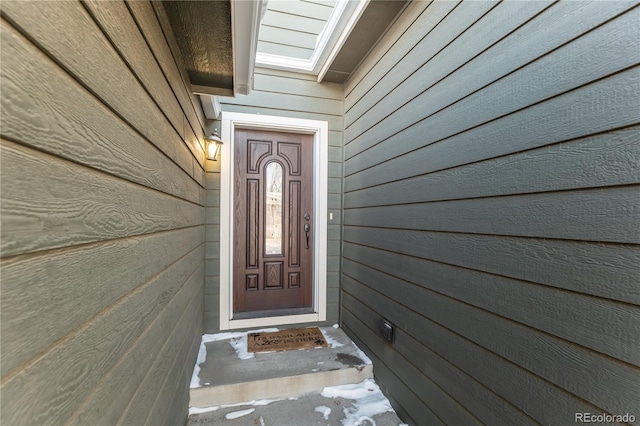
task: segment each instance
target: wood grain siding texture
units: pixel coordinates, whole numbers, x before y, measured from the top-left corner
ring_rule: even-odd
[[[374,359],[379,380],[410,424],[565,424],[574,422],[577,412],[639,415],[640,403],[640,197],[640,45],[639,2],[432,2],[412,2],[345,84],[342,281],[342,326]],[[383,317],[397,324],[395,343],[385,343],[379,330]]]
[[[170,33],[163,31],[162,15],[148,2],[43,2],[3,2],[1,16],[1,205],[0,266],[2,270],[0,424],[115,424],[122,421],[138,424],[182,424],[187,418],[189,380],[202,330],[205,264],[205,204],[206,199],[203,142],[204,121],[199,102],[190,92]]]
[[[221,98],[222,107],[224,111],[289,117],[329,121],[329,152],[328,209],[333,215],[333,220],[329,220],[327,232],[328,243],[327,252],[327,324],[337,323],[339,314],[339,291],[341,244],[342,174],[342,134],[343,86],[332,83],[317,84],[313,76],[282,71],[257,68],[254,78],[254,88],[249,95],[239,95],[235,98]],[[205,332],[211,333],[219,330],[219,262],[220,178],[218,162],[207,161],[206,196],[207,246],[205,300]]]

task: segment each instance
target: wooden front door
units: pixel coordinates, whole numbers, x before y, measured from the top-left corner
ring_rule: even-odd
[[[234,313],[295,309],[312,306],[313,268],[313,175],[313,135],[269,131],[240,129],[235,131],[234,174],[234,257],[233,289]]]

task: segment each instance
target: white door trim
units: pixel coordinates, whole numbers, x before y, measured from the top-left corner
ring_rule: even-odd
[[[328,123],[324,121],[229,112],[223,112],[221,117],[223,145],[220,156],[221,165],[220,214],[220,330],[313,322],[326,321],[327,222],[328,164]],[[233,319],[233,300],[232,296],[233,280],[233,188],[234,164],[233,160],[235,128],[242,128],[285,131],[314,135],[314,169],[313,174],[314,196],[314,228],[316,232],[314,240],[313,302],[314,312],[307,314],[248,319]]]

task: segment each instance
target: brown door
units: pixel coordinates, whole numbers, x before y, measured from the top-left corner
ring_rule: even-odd
[[[235,134],[234,173],[234,313],[304,308],[312,306],[313,246],[313,139],[311,135],[240,129]]]

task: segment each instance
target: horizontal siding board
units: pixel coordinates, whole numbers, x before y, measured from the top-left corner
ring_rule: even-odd
[[[261,107],[270,108],[279,107],[288,110],[337,116],[341,116],[342,112],[342,102],[338,100],[305,97],[298,95],[292,95],[281,93],[260,92],[255,90],[249,95],[239,95],[234,98],[225,98],[221,100],[222,103],[227,104],[241,105],[253,107]]]
[[[313,50],[315,49],[317,36],[316,35],[305,32],[283,28],[270,27],[262,25],[259,34],[259,41],[267,42]]]
[[[343,309],[343,316],[350,326],[343,326],[345,330],[352,338],[355,344],[364,349],[376,367],[375,374],[376,380],[385,383],[386,391],[392,396],[402,401],[402,405],[401,410],[407,412],[411,418],[416,418],[428,425],[444,425],[445,423],[433,413],[432,409],[423,401],[419,399],[415,392],[398,378],[393,367],[387,365],[379,358],[375,354],[360,337],[358,333],[349,327],[356,321],[348,321],[351,317],[349,310]]]
[[[470,376],[481,382],[498,395],[523,411],[540,423],[545,424],[563,424],[574,420],[573,412],[591,412],[593,406],[511,362],[487,348],[424,316],[400,303],[388,293],[384,295],[346,276],[343,280],[343,289],[360,302],[389,320],[405,333],[426,344],[430,350],[445,359]],[[350,321],[345,318],[345,328],[348,329]],[[483,331],[478,328],[475,333]],[[457,311],[450,315],[458,315]]]
[[[175,57],[179,52],[175,43],[173,49],[168,44],[170,37],[165,36],[162,26],[157,17],[163,13],[162,8],[154,8],[149,1],[124,2],[125,3],[144,36],[151,51],[155,57],[184,112],[183,117],[187,119],[182,128],[177,128],[181,133],[185,143],[201,166],[204,164],[204,157],[203,132],[201,119],[196,112],[199,107],[199,103],[192,94],[187,76],[181,72],[176,62]]]
[[[204,173],[203,171],[204,180],[206,180],[206,175],[209,173],[220,173],[220,163],[219,158],[221,157],[219,157],[215,160],[207,160],[206,159]],[[217,125],[219,123],[217,122],[213,122]],[[220,152],[218,155],[221,156]]]
[[[327,250],[330,255],[339,255],[340,253],[340,249],[341,245],[340,241],[334,240],[329,240],[327,243]]]
[[[144,30],[158,25],[158,17],[147,2],[149,13],[143,26],[133,21],[126,3],[55,3],[3,5],[2,18],[2,210],[2,263],[3,272],[2,327],[2,424],[116,423],[154,358],[168,356],[180,364],[162,389],[144,389],[174,403],[162,406],[162,423],[177,424],[185,421],[188,399],[188,382],[201,329],[204,244],[204,173],[201,141],[203,116],[180,72],[179,52],[168,47],[172,40],[162,33]],[[189,323],[174,335],[189,336],[189,342],[180,346],[163,346],[182,312]],[[202,272],[190,282],[197,302],[190,306],[176,294],[199,264]],[[146,416],[153,406],[136,406]],[[174,65],[173,74],[159,65]]]
[[[376,333],[383,315],[396,324],[398,332],[392,349],[420,369],[484,423],[521,423],[563,424],[574,421],[575,412],[632,412],[639,403],[634,394],[640,388],[637,328],[640,317],[637,285],[640,233],[640,210],[637,137],[640,112],[640,51],[637,46],[639,9],[637,2],[561,2],[489,3],[418,2],[409,5],[345,85],[343,276],[343,324],[372,348],[380,339]],[[516,416],[507,420],[488,419],[486,407],[494,405]],[[475,381],[476,398],[469,397],[461,380]],[[446,362],[461,373],[456,376],[441,373]],[[478,403],[484,389],[488,404]]]
[[[387,74],[393,72],[396,65],[408,54],[453,10],[460,5],[460,1],[426,1],[422,2],[411,2],[388,31],[384,38],[375,46],[367,56],[366,63],[370,66],[362,66],[357,68],[345,85],[345,112],[349,112],[358,101],[368,92]]]
[[[341,227],[338,225],[334,225],[332,220],[329,220],[329,224],[327,227],[327,236],[329,240],[332,240],[341,241]]]
[[[348,323],[351,330],[368,343],[368,345],[385,364],[392,366],[394,374],[401,375],[403,365],[410,365],[411,374],[420,379],[418,383],[404,380],[416,393],[420,394],[419,390],[424,387],[424,383],[432,381],[445,393],[449,394],[452,400],[460,402],[462,406],[455,407],[439,401],[435,398],[420,397],[429,403],[433,410],[447,424],[465,424],[481,422],[485,424],[536,424],[533,420],[466,374],[424,346],[400,329],[395,329],[393,351],[377,331],[382,320],[381,316],[348,293],[344,293],[344,306],[349,318]],[[466,414],[453,417],[456,411]]]
[[[48,252],[40,255],[14,258],[1,263],[3,280],[2,291],[1,335],[2,339],[2,378],[6,376],[23,363],[34,358],[55,343],[125,295],[152,278],[157,272],[202,244],[202,226],[153,234],[146,236],[107,241],[77,248],[73,247],[53,253]],[[171,251],[157,249],[171,245],[175,249]],[[139,259],[150,259],[143,262]]]
[[[367,342],[368,348],[387,366],[391,366],[394,375],[406,385],[420,400],[425,401],[427,405],[439,420],[445,424],[460,425],[477,425],[482,424],[440,387],[413,365],[397,351],[391,350],[386,341],[377,333],[373,333],[361,319],[350,318],[349,326],[354,333]],[[344,311],[349,312],[346,306]],[[349,305],[347,299],[345,306]]]
[[[345,130],[345,156],[349,158],[372,146],[371,141],[386,141],[381,144],[388,147],[392,136],[397,137],[420,121],[419,127],[430,126],[439,128],[436,133],[446,137],[468,130],[572,90],[577,87],[599,80],[640,63],[640,54],[638,50],[623,41],[640,36],[636,23],[640,9],[635,9],[611,24],[607,24],[544,56],[538,60],[480,89],[473,91],[468,89],[467,80],[474,84],[479,77],[473,68],[466,73],[465,79],[456,78],[456,85],[441,84],[421,94],[386,116],[383,121],[374,117],[364,133],[354,132],[353,127]],[[624,84],[629,75],[637,77],[637,69],[620,75],[620,79],[609,79],[610,84]],[[404,152],[420,147],[421,139],[403,145]],[[589,66],[597,59],[598,66]],[[584,55],[585,50],[594,54]],[[370,149],[362,154],[370,155]]]
[[[220,226],[218,225],[206,225],[205,228],[205,239],[208,241],[219,241],[220,239]]]
[[[220,207],[205,207],[205,224],[219,225],[220,223]]]
[[[71,416],[75,408],[113,367],[161,312],[180,289],[184,280],[202,263],[203,247],[201,246],[186,255],[115,305],[107,312],[98,316],[76,333],[38,359],[31,365],[4,382],[2,386],[3,397],[2,424],[60,424]]]
[[[152,47],[158,59],[158,64],[164,64],[165,74],[172,77],[169,80],[173,82],[172,88],[178,93],[178,98],[185,109],[188,109],[190,103],[200,123],[200,127],[204,129],[206,121],[200,102],[200,98],[194,93],[190,89],[189,75],[186,68],[184,59],[174,35],[169,18],[162,3],[152,1],[150,2],[167,45],[166,47],[162,48],[162,38],[159,38],[158,27],[154,25],[149,27],[142,26],[150,36],[149,42],[157,41],[158,45]],[[142,21],[147,22],[141,13],[142,12],[146,13],[149,20],[154,20],[154,18],[148,11],[144,9],[129,9],[136,16],[141,16]],[[171,65],[171,59],[173,59],[173,65]],[[196,131],[198,126],[194,124]],[[178,75],[174,74],[177,69]],[[182,85],[179,83],[182,79]]]
[[[202,128],[190,103],[183,110],[163,73],[149,48],[145,39],[124,2],[105,3],[100,1],[91,0],[83,3],[94,19],[99,25],[120,54],[162,110],[175,129],[183,129],[185,113],[193,121],[190,127],[186,125],[191,138],[199,136],[202,140]],[[164,55],[169,55],[170,51],[165,51]]]
[[[624,72],[617,74],[512,114],[506,111],[504,116],[495,115],[484,120],[478,114],[471,111],[482,110],[482,104],[492,99],[473,96],[453,106],[431,116],[425,120],[396,134],[392,137],[360,154],[353,161],[345,151],[345,170],[347,175],[383,162],[382,158],[391,159],[435,143],[443,144],[447,150],[454,150],[460,141],[468,142],[470,136],[481,142],[475,146],[471,145],[467,157],[476,150],[482,149],[483,158],[489,158],[494,148],[483,136],[490,132],[513,131],[513,127],[517,125],[522,133],[517,133],[518,137],[514,138],[512,132],[510,142],[501,148],[500,155],[537,146],[544,142],[560,141],[592,134],[598,132],[639,123],[637,118],[640,113],[636,100],[640,92],[638,80],[640,68],[634,68]],[[532,120],[546,120],[551,113],[555,116],[542,133],[537,126],[531,128]],[[593,116],[593,122],[586,128],[580,119],[585,115]],[[600,109],[603,113],[595,116],[592,109]],[[530,133],[533,128],[537,129],[536,137]],[[474,105],[472,98],[479,102]],[[573,120],[569,124],[564,120]]]
[[[86,243],[199,225],[205,220],[201,206],[139,186],[9,142],[2,142],[2,173],[15,178],[2,180],[1,184],[3,199],[2,208],[2,219],[3,231],[1,244],[3,256],[7,256]]]
[[[401,330],[397,330],[395,337],[395,344],[399,351],[412,363],[422,369],[427,370],[430,376],[476,417],[485,424],[534,424],[531,418],[495,394],[492,390],[488,389],[466,374],[429,350],[419,342]]]
[[[204,302],[204,306],[208,306],[212,307],[217,306],[219,307],[219,304],[220,299],[219,294],[205,294],[203,298]],[[214,309],[213,312],[218,312],[220,308]],[[212,312],[212,310],[206,310],[205,313]],[[218,278],[219,280],[219,277],[215,277]]]
[[[187,355],[185,357],[176,359],[173,370],[177,373],[172,375],[165,382],[165,389],[169,387],[172,383],[177,382],[179,391],[177,395],[167,392],[160,396],[155,406],[162,406],[163,403],[166,408],[164,412],[158,409],[152,409],[147,419],[147,424],[159,424],[165,421],[169,424],[176,425],[183,423],[188,418],[190,391],[189,387],[191,378],[192,368],[196,361],[202,334],[202,327],[191,327],[191,339],[183,345],[183,349]],[[202,300],[196,310],[202,311]],[[197,333],[192,332],[195,329]]]
[[[168,370],[164,370],[165,380],[159,389],[168,389],[176,383],[177,392],[166,392],[157,393],[157,397],[155,402],[148,414],[144,424],[182,424],[188,420],[189,390],[191,375],[197,356],[202,335],[201,317],[196,320],[181,334],[177,333],[173,341],[168,341],[166,348],[169,353],[174,345],[180,349],[177,356],[173,358],[173,363]],[[203,302],[201,298],[196,298],[193,308],[196,312],[202,312]],[[173,343],[180,339],[177,344]]]
[[[348,115],[345,119],[345,136],[361,133],[359,122],[364,114],[382,119],[385,115],[379,116],[380,112],[397,108],[396,104],[398,100],[410,99],[423,91],[434,79],[438,79],[447,68],[437,58],[438,54],[447,55],[447,47],[454,52],[447,56],[446,65],[451,66],[468,59],[465,54],[471,55],[480,51],[487,45],[491,45],[505,33],[515,27],[529,15],[529,9],[538,10],[548,4],[544,2],[502,3],[494,1],[484,1],[480,2],[463,2],[452,10],[445,21],[440,21],[428,34],[430,42],[420,42],[393,66],[393,71],[386,74],[348,110]],[[508,25],[483,25],[483,19],[508,19]],[[439,63],[439,69],[429,70],[431,62]],[[411,94],[406,91],[409,87],[414,90]]]
[[[313,56],[314,50],[305,48],[287,45],[280,44],[264,41],[258,41],[257,49],[259,53],[263,53],[273,55],[297,58],[300,59],[309,59]]]
[[[327,21],[333,9],[324,5],[323,5],[295,0],[290,0],[288,1],[276,1],[268,3],[267,11],[277,11],[292,15],[312,18],[313,19]],[[288,19],[294,19],[292,17]]]
[[[175,342],[176,336],[192,336],[199,327],[199,318],[197,305],[202,303],[197,283],[198,273],[192,276],[191,286],[187,281],[139,339],[131,348],[104,377],[101,382],[87,398],[68,421],[69,424],[85,425],[92,424],[116,424],[137,391],[154,394],[159,390],[147,388],[143,391],[139,391],[139,386],[146,374],[160,354],[163,344],[167,341]],[[105,400],[109,401],[110,409],[107,413],[101,408]],[[169,393],[171,386],[161,390]]]
[[[296,16],[294,20],[290,14],[273,10],[267,10],[261,22],[261,26],[284,27],[293,30],[306,32],[312,34],[320,34],[325,25],[325,21],[300,16]]]
[[[387,141],[406,141],[401,145],[410,145],[409,141],[420,137],[424,146],[406,155],[407,151],[400,152],[396,147],[380,144],[367,151],[367,159],[364,153],[345,161],[345,172],[348,176],[344,185],[347,192],[364,187],[456,166],[545,146],[555,143],[602,133],[619,128],[638,124],[640,106],[636,100],[640,96],[639,69],[636,68],[558,97],[467,131],[451,136],[448,131],[440,132],[439,128],[428,129],[419,124],[398,135],[397,139],[392,138]],[[358,170],[368,170],[354,174]],[[371,168],[372,163],[378,164]]]
[[[550,239],[522,238],[485,235],[472,235],[392,229],[382,229],[347,226],[344,230],[344,241],[432,261],[485,272],[614,300],[640,305],[640,294],[637,287],[640,274],[640,249],[632,245],[626,245],[563,241]],[[369,251],[364,246],[360,250]]]
[[[206,190],[206,194],[205,205],[207,206],[216,207],[220,207],[220,190]]]
[[[339,210],[341,207],[341,196],[338,194],[328,194],[327,201],[328,208],[331,209]]]
[[[337,177],[332,177],[328,179],[328,193],[333,194],[341,194],[342,182],[341,178]]]
[[[386,205],[475,197],[492,196],[632,184],[640,182],[640,144],[636,143],[640,127],[634,126],[613,132],[602,134],[475,163],[351,192],[345,194],[345,208]],[[425,168],[429,167],[430,159],[426,159]]]
[[[203,323],[203,327],[204,333],[211,334],[216,333],[220,331],[220,327],[219,323],[220,315],[219,310],[213,310],[207,311],[205,310],[204,314]]]
[[[286,78],[291,78],[299,80],[304,80],[308,82],[317,82],[317,76],[309,74],[302,74],[297,72],[284,70],[280,70],[268,68],[255,67],[255,73],[267,76],[281,77]],[[333,85],[339,86],[341,85],[335,84],[330,84]],[[322,88],[325,85],[320,85]]]
[[[640,344],[640,337],[633,331],[640,327],[640,307],[560,291],[452,266],[397,255],[372,249],[355,249],[348,244],[344,251],[343,272],[366,282],[376,279],[386,279],[393,288],[403,286],[401,279],[424,289],[485,310],[581,345],[623,361],[640,366],[640,355],[636,349]],[[360,263],[349,260],[355,252],[368,258]],[[404,266],[400,269],[388,266],[398,263]],[[426,275],[430,280],[423,280]]]
[[[454,201],[449,201],[345,210],[344,223],[350,225],[488,234],[625,243],[640,243],[640,237],[640,192],[637,185],[622,187],[501,197]]]
[[[451,77],[456,80],[456,84],[446,86],[453,92],[462,91],[470,92],[469,88],[478,88],[508,74],[531,61],[544,55],[576,37],[593,29],[609,19],[633,6],[634,2],[619,1],[604,8],[597,2],[576,2],[557,3],[501,41],[469,62]],[[417,84],[413,91],[407,96],[407,100],[414,98],[420,87],[429,87],[428,82],[437,80],[425,70],[413,75],[413,79],[421,75],[425,81]],[[439,66],[432,73],[455,69],[450,62],[449,54],[443,61],[434,61],[434,66]],[[345,100],[346,110],[351,108],[346,106],[361,99],[356,96],[348,95]],[[349,112],[346,122],[350,123],[361,115]],[[512,2],[500,7],[513,8],[522,7]],[[449,48],[451,56],[457,54],[456,50]],[[500,67],[486,66],[492,64],[499,63]],[[381,96],[380,91],[375,91],[377,96]],[[476,32],[469,32],[470,37]],[[553,37],[548,36],[553,32]]]
[[[328,158],[329,162],[333,162],[340,163],[341,165],[342,155],[342,149],[341,147],[329,146],[328,151]]]
[[[587,2],[573,3],[556,3],[538,2],[518,3],[509,2],[501,4],[445,48],[437,53],[443,57],[417,56],[415,62],[419,67],[405,79],[396,78],[396,74],[385,76],[393,80],[382,87],[388,88],[392,83],[396,89],[389,93],[373,89],[349,114],[346,123],[354,125],[355,134],[365,131],[368,126],[357,122],[375,123],[425,91],[431,92],[430,99],[440,93],[439,88],[445,86],[450,90],[452,99],[462,98],[461,94],[469,93],[511,73],[529,62],[540,58],[563,43],[605,21],[601,13],[596,13],[596,8],[602,9],[601,5]],[[614,15],[633,4],[621,2],[619,6],[606,11]],[[581,24],[567,26],[567,20],[574,20],[578,14]],[[380,96],[384,96],[384,112],[380,108]],[[502,21],[505,25],[490,25],[492,21]],[[601,53],[596,50],[593,57],[599,58]],[[423,48],[432,51],[429,43]],[[430,58],[423,63],[419,60],[426,57]],[[490,65],[500,63],[500,68]],[[611,48],[609,55],[617,50]],[[604,35],[597,36],[606,40]],[[522,46],[527,46],[526,50],[522,50]],[[551,32],[555,37],[548,37]],[[598,48],[598,42],[593,48]],[[537,16],[540,11],[545,11]]]
[[[281,93],[337,100],[342,101],[343,97],[342,86],[334,83],[323,83],[319,84],[314,80],[301,79],[298,74],[292,74],[289,76],[280,76],[271,74],[271,70],[267,73],[261,73],[261,69],[256,69],[254,76],[254,91]]]
[[[150,367],[144,379],[131,399],[126,410],[122,414],[117,423],[122,424],[138,425],[147,424],[161,424],[147,422],[148,417],[153,415],[153,411],[162,411],[168,408],[168,402],[163,406],[156,406],[157,400],[175,396],[170,392],[162,392],[157,390],[168,389],[172,387],[170,383],[165,384],[165,380],[170,377],[176,383],[180,379],[171,368],[176,359],[181,359],[183,365],[187,363],[186,356],[190,351],[185,345],[190,345],[200,329],[199,318],[190,320],[191,324],[185,324],[179,329],[168,335],[160,352],[161,354]],[[202,286],[198,281],[202,279],[201,263],[190,278],[186,281],[185,285],[192,295],[195,290],[196,297],[191,304],[192,311],[201,312],[202,296]],[[148,411],[138,410],[139,406],[150,407]],[[195,360],[190,360],[195,365]]]
[[[334,177],[338,177],[338,178],[342,176],[342,163],[334,162],[329,162],[328,165],[328,177],[330,178]]]
[[[341,266],[340,258],[341,257],[336,254],[337,255],[333,255],[329,254],[327,257],[327,271],[330,272],[340,272],[340,264]]]
[[[319,113],[308,113],[301,111],[282,108],[282,105],[273,104],[265,107],[230,103],[227,103],[227,99],[221,99],[221,103],[223,104],[223,110],[227,112],[234,112],[252,114],[270,115],[282,117],[303,118],[313,120],[327,121],[330,135],[334,132],[342,132],[342,116],[338,115],[330,115]]]
[[[312,3],[329,7],[335,7],[337,0],[302,0],[303,2],[308,3]]]
[[[191,176],[191,171],[182,169],[98,100],[80,84],[54,64],[51,60],[11,29],[9,25],[2,25],[2,48],[3,52],[1,118],[3,136],[10,139],[114,175],[198,203],[199,195]]]
[[[18,3],[8,2],[3,8],[3,15],[23,30],[28,29],[29,35],[39,47],[53,57],[74,76],[127,121],[138,131],[176,162],[186,171],[192,174],[191,162],[192,154],[184,144],[178,132],[172,127],[163,114],[131,72],[112,46],[99,30],[95,22],[79,2],[43,3]],[[86,58],[96,58],[90,62]]]
[[[328,145],[334,147],[341,147],[343,146],[343,142],[342,131],[340,130],[332,129],[331,127],[332,123],[331,118],[327,117],[326,121],[330,122],[329,128],[328,141]]]
[[[421,292],[416,286],[394,286],[394,292],[389,295],[395,302],[415,311],[425,312],[427,319],[444,326],[450,330],[514,363],[563,389],[608,412],[623,413],[632,412],[637,404],[635,391],[640,384],[640,377],[636,375],[637,369],[629,365],[572,344],[486,312],[432,293]],[[345,277],[343,284],[346,290],[352,294],[366,290]],[[386,291],[379,281],[367,281],[368,285],[375,286],[376,291]],[[575,411],[570,409],[580,405],[575,402],[566,411],[554,414],[572,415]],[[359,290],[352,289],[355,284]],[[544,398],[546,405],[548,400]]]
[[[205,297],[208,296],[219,295],[220,291],[219,286],[219,275],[214,276],[205,276],[204,281],[204,291]]]
[[[212,277],[219,276],[219,263],[220,265],[219,259],[205,259],[205,276],[208,277]]]
[[[218,242],[206,242],[206,259],[220,259],[220,243]]]
[[[221,180],[221,178],[220,173],[206,173],[205,178],[205,187],[207,191],[212,190],[218,190],[218,192],[221,188],[220,186]]]

